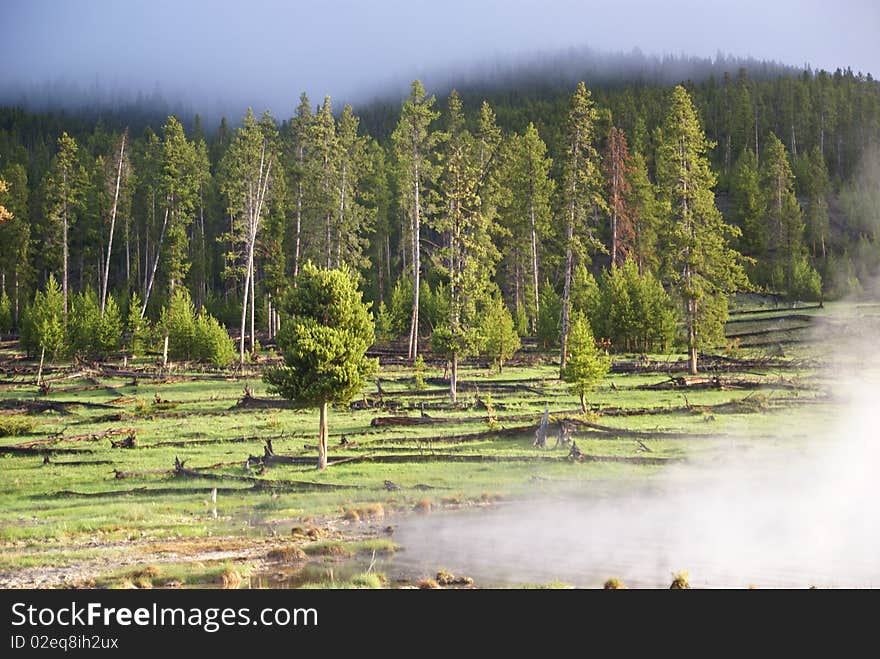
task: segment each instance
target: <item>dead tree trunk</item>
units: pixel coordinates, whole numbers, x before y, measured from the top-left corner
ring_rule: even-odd
[[[102,318],[104,315],[108,289],[109,273],[115,225],[123,166],[125,145],[127,133],[123,132],[120,149],[113,205],[112,204],[110,227],[107,251],[107,256],[104,265],[103,279],[101,293],[100,313]]]

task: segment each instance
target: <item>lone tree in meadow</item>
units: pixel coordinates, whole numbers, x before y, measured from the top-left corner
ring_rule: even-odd
[[[365,353],[374,341],[374,323],[350,272],[345,269],[321,270],[308,261],[302,268],[297,279],[297,287],[291,291],[286,306],[287,316],[277,336],[277,341],[284,358],[284,365],[267,370],[264,376],[271,393],[277,393],[304,408],[319,407],[318,469],[325,470],[327,463],[327,412],[329,403],[346,404],[361,391],[378,366],[377,360],[366,358]]]
[[[586,413],[586,395],[595,389],[609,371],[611,363],[610,357],[601,353],[595,342],[594,336],[587,317],[579,311],[575,311],[572,315],[572,320],[569,337],[569,357],[562,369],[562,379],[569,383],[571,392],[579,396],[582,412]]]

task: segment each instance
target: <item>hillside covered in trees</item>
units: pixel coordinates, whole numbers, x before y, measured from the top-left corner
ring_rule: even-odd
[[[867,285],[880,258],[877,231],[880,208],[880,85],[869,75],[763,67],[754,72],[741,67],[672,85],[658,75],[565,86],[558,80],[509,76],[491,86],[472,81],[438,100],[417,81],[403,103],[376,102],[356,109],[306,97],[280,117],[252,112],[207,128],[198,117],[93,116],[0,108],[0,242],[0,331],[20,333],[28,351],[93,357],[122,349],[133,355],[149,341],[169,357],[229,362],[233,355],[217,321],[239,336],[239,358],[256,348],[255,334],[275,335],[284,299],[305,263],[350,269],[373,306],[378,341],[403,340],[412,360],[427,346],[450,360],[453,376],[458,358],[485,351],[502,363],[508,346],[529,334],[566,360],[566,340],[573,315],[588,317],[594,335],[615,350],[649,352],[687,344],[692,353],[719,344],[730,292],[761,290],[809,301],[854,294]]]

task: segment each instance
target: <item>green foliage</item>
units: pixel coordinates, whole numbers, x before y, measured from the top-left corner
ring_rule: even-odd
[[[44,347],[47,355],[51,360],[64,354],[66,344],[65,329],[64,302],[61,289],[54,276],[50,275],[45,291],[36,293],[32,305],[24,311],[21,335],[21,344],[29,356],[39,356]]]
[[[193,330],[192,349],[192,358],[198,361],[210,363],[218,367],[228,366],[236,357],[236,352],[234,344],[227,331],[217,320],[202,309],[195,319]]]
[[[125,332],[125,350],[131,356],[138,356],[144,354],[150,334],[150,328],[149,323],[146,318],[142,318],[140,314],[142,306],[142,302],[139,296],[136,292],[132,292],[128,306],[128,311],[126,315]]]
[[[367,307],[355,285],[351,273],[344,269],[320,270],[309,262],[301,269],[296,288],[291,291],[288,309],[290,315],[283,323],[277,339],[284,358],[284,365],[267,370],[264,376],[272,391],[303,407],[312,407],[330,402],[346,403],[361,391],[378,366],[377,360],[365,357],[366,350],[373,344],[375,328]]]
[[[396,282],[392,292],[389,308],[389,312],[391,324],[391,329],[394,336],[398,337],[407,332],[411,319],[413,299],[413,287],[412,280],[406,277],[401,277]]]
[[[499,371],[503,370],[504,361],[512,357],[521,346],[520,339],[515,327],[513,318],[500,296],[497,296],[488,304],[483,313],[479,329],[483,353],[490,357],[498,367]]]
[[[35,428],[36,424],[34,420],[23,414],[4,414],[0,416],[0,437],[13,436],[17,436],[29,433]]]
[[[599,300],[586,314],[599,337],[610,339],[615,350],[649,352],[657,350],[665,351],[671,347],[677,334],[677,322],[673,302],[659,281],[650,271],[640,276],[635,261],[629,259],[620,267],[614,267],[601,278],[601,285],[597,287]]]
[[[706,138],[689,94],[680,84],[672,92],[662,131],[662,141],[657,150],[657,180],[666,216],[663,237],[665,244],[663,274],[682,303],[692,368],[696,371],[696,357],[699,349],[715,342],[722,334],[727,311],[727,297],[738,289],[748,287],[748,281],[742,266],[742,256],[730,246],[730,241],[739,237],[739,229],[725,223],[715,204],[713,188],[717,180],[709,165],[707,153],[712,145]]]
[[[12,331],[13,327],[13,313],[11,300],[4,289],[0,298],[0,333],[8,333]]]
[[[122,323],[118,307],[113,296],[108,294],[104,317],[101,317],[98,296],[92,288],[73,296],[67,323],[67,352],[76,359],[105,359],[119,350],[122,337]]]
[[[515,310],[513,319],[516,332],[521,337],[527,336],[529,333],[529,319],[524,307],[520,304]]]
[[[572,284],[571,299],[573,310],[577,310],[582,312],[590,318],[592,322],[598,318],[601,302],[601,293],[598,285],[595,279],[584,264],[579,264],[575,270]]]
[[[227,366],[235,357],[235,348],[224,326],[203,308],[197,315],[188,290],[181,287],[176,290],[167,308],[163,309],[157,328],[162,335],[167,332],[169,340],[168,354],[172,359],[186,361],[190,360],[210,363],[216,366]]]
[[[187,361],[193,359],[193,350],[195,331],[195,313],[194,306],[189,293],[185,288],[179,287],[174,293],[167,307],[164,308],[157,327],[163,335],[168,334],[168,354],[171,359]]]
[[[557,346],[559,341],[562,306],[562,302],[549,280],[545,280],[539,295],[539,312],[537,328],[537,336],[542,346],[547,349]]]
[[[423,390],[427,388],[427,385],[424,376],[426,368],[426,364],[421,354],[419,353],[413,363],[413,371],[416,390]]]
[[[376,331],[375,329],[375,342],[382,343],[389,341],[393,336],[393,321],[392,316],[388,308],[382,300],[379,305],[375,320]]]
[[[582,409],[586,413],[586,395],[598,385],[609,371],[611,363],[610,358],[599,350],[596,345],[589,321],[583,313],[575,311],[572,317],[572,321],[569,337],[569,356],[562,371],[562,379],[569,384],[571,392],[580,397]]]
[[[807,301],[820,301],[822,297],[822,282],[820,274],[810,264],[805,255],[792,256],[792,262],[789,266],[789,273],[788,294],[796,299]]]

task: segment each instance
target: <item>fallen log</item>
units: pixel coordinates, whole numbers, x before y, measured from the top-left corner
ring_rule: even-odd
[[[423,415],[418,417],[400,416],[374,417],[370,422],[371,427],[402,426],[424,425],[428,424],[449,422],[448,420],[431,417],[426,415]]]
[[[56,443],[83,441],[93,441],[102,439],[111,436],[126,433],[136,433],[136,429],[132,428],[117,428],[99,432],[67,436],[54,436],[28,442],[19,443],[13,446],[20,448],[29,448]]]
[[[97,451],[90,449],[60,448],[47,447],[39,446],[35,447],[14,445],[0,447],[0,454],[6,453],[17,455],[43,455],[80,454],[91,454]]]

